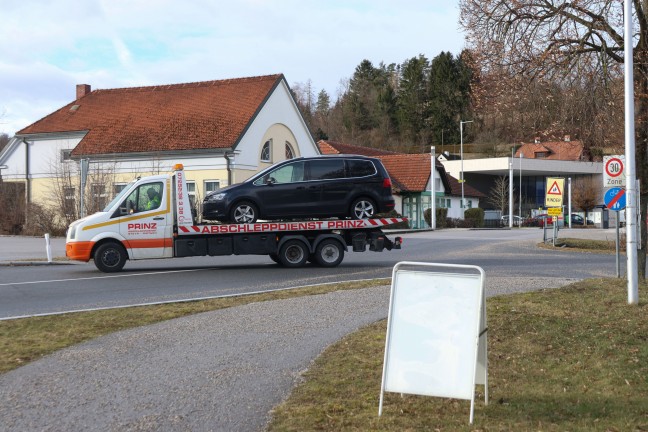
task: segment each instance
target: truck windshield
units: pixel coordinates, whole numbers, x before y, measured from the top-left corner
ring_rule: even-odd
[[[120,202],[124,195],[130,190],[132,185],[134,184],[136,180],[132,181],[126,185],[124,187],[108,204],[102,211],[104,212],[108,212],[115,204],[115,203]]]

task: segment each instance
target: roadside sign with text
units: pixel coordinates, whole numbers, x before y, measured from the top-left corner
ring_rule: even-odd
[[[551,207],[547,209],[547,214],[550,216],[558,216],[562,215],[562,208],[560,207]]]
[[[625,155],[614,155],[612,156],[604,156],[603,161],[604,171],[603,176],[604,184],[604,188],[613,187],[626,187],[625,162]]]
[[[545,200],[545,207],[561,207],[563,202],[564,178],[547,178]]]

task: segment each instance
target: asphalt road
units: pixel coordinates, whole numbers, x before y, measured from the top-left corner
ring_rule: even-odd
[[[322,283],[391,276],[392,267],[399,261],[413,261],[478,265],[484,269],[487,277],[514,277],[544,279],[549,287],[552,279],[575,279],[615,276],[615,259],[613,255],[589,254],[539,249],[534,245],[542,239],[542,229],[493,230],[451,230],[403,234],[404,242],[403,249],[378,253],[371,252],[359,253],[348,252],[342,264],[332,270],[309,265],[299,269],[286,269],[275,264],[266,256],[201,257],[128,262],[122,273],[106,275],[98,271],[92,263],[84,264],[33,266],[0,266],[0,318],[95,308],[238,294]],[[41,258],[44,254],[42,246],[44,240],[14,237],[0,237],[0,262],[15,259]],[[560,231],[560,237],[587,237],[614,240],[614,230],[565,230]],[[54,256],[61,255],[64,239],[54,239]],[[626,263],[622,258],[622,275]]]

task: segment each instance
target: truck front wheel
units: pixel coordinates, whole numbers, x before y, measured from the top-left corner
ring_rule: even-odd
[[[106,273],[117,272],[123,268],[128,257],[126,251],[122,245],[114,242],[109,242],[101,245],[97,248],[94,254],[94,263],[99,270]]]
[[[278,257],[281,264],[286,267],[300,267],[304,265],[308,259],[309,253],[307,245],[303,242],[299,240],[289,240],[281,246]]]
[[[316,249],[315,256],[315,260],[317,264],[323,267],[336,267],[341,263],[344,257],[344,249],[339,241],[332,239],[326,239],[319,243]]]

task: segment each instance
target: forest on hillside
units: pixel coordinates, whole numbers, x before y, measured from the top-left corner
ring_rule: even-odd
[[[315,94],[312,82],[292,84],[292,92],[315,140],[326,139],[357,145],[411,153],[428,152],[430,144],[453,153],[460,141],[460,121],[473,121],[463,125],[463,143],[473,151],[490,156],[510,155],[510,148],[523,142],[562,140],[565,135],[582,140],[593,159],[599,159],[602,153],[623,147],[623,80],[619,77],[602,77],[595,74],[581,74],[577,71],[566,71],[560,76],[529,76],[480,67],[479,54],[465,49],[459,56],[444,51],[431,60],[422,55],[407,59],[400,64],[373,64],[368,60],[361,60],[335,101],[324,89]]]

